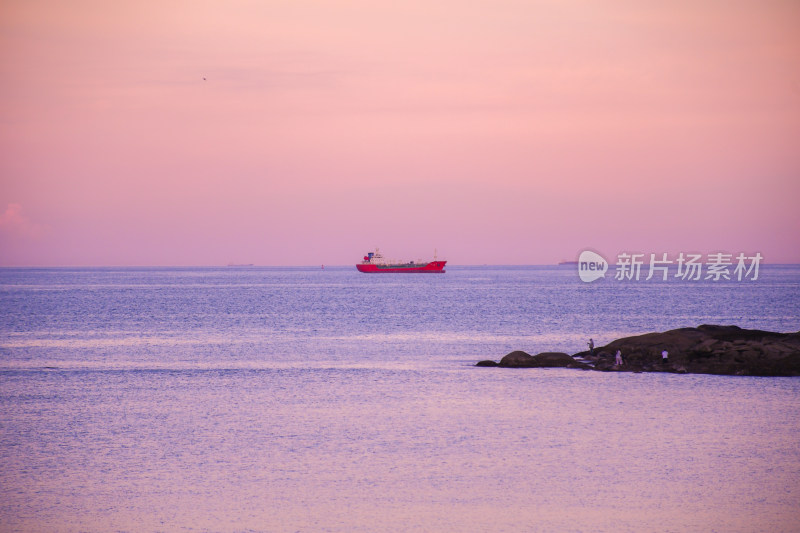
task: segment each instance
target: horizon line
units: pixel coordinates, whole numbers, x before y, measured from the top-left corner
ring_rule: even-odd
[[[260,268],[312,268],[322,270],[326,268],[351,268],[356,264],[320,264],[287,265],[267,264],[194,264],[173,265],[155,264],[85,265],[0,265],[0,269],[29,268],[35,268],[44,269],[51,268],[55,269],[60,268],[210,268],[233,269]],[[551,263],[458,263],[452,264],[448,263],[447,267],[514,267],[549,266],[574,267],[579,263],[576,261],[569,264]],[[800,262],[791,262],[769,263],[762,261],[760,266],[800,266]],[[618,265],[615,263],[609,263],[609,267]],[[648,266],[643,262],[642,267]],[[710,263],[700,263],[705,265]]]

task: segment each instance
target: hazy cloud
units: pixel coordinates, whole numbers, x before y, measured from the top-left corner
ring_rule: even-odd
[[[45,228],[41,225],[33,222],[25,215],[22,204],[9,203],[5,211],[0,217],[0,232],[8,235],[27,238],[36,239],[42,236]]]

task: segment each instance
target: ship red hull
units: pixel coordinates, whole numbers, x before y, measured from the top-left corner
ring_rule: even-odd
[[[447,261],[433,261],[424,265],[381,265],[366,263],[356,264],[358,271],[365,273],[445,273],[444,267]]]

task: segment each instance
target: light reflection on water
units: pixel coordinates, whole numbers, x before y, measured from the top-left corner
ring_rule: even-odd
[[[800,507],[800,409],[797,405],[800,380],[736,377],[611,374],[564,370],[508,370],[456,367],[447,369],[351,368],[240,370],[2,371],[2,462],[0,511],[10,529],[60,530],[156,530],[283,531],[287,530],[632,531],[791,531]]]
[[[474,368],[478,359],[498,359],[509,351],[582,351],[591,335],[598,346],[620,336],[708,323],[725,323],[783,331],[800,330],[800,268],[765,268],[763,281],[755,284],[582,284],[566,269],[491,268],[452,270],[442,277],[364,276],[349,269],[0,269],[0,529],[31,531],[247,531],[792,531],[800,514],[800,379],[595,373],[575,370],[518,370]]]

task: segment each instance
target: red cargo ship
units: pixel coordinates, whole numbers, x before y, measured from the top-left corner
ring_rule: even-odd
[[[407,262],[398,262],[386,261],[377,249],[375,252],[370,252],[364,257],[362,262],[356,265],[357,269],[361,272],[366,273],[445,273],[444,267],[447,261],[440,261],[435,258],[430,262],[413,261]]]

